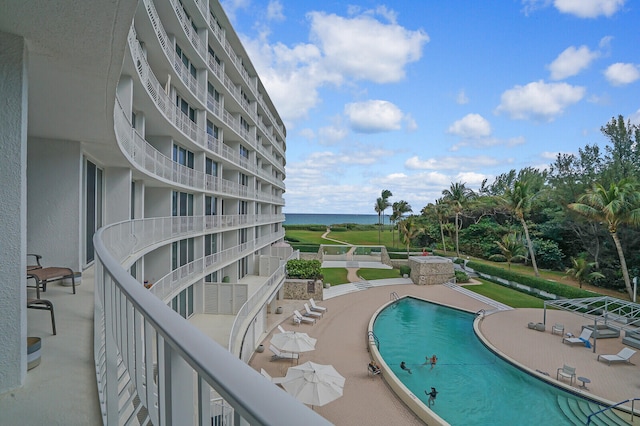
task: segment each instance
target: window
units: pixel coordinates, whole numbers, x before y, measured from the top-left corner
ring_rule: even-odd
[[[221,101],[220,100],[220,96],[219,93],[215,88],[209,81],[207,84],[208,94],[217,102]]]
[[[130,205],[131,203],[130,210],[130,218],[131,220],[135,219],[135,202],[136,200],[135,195],[136,187],[135,182],[132,181],[131,184]]]
[[[242,145],[240,145],[239,148],[239,152],[241,157],[248,159],[249,157],[249,150]]]
[[[239,184],[243,186],[248,186],[249,182],[249,176],[245,174],[241,173],[239,175]]]
[[[172,309],[180,314],[185,319],[189,318],[193,315],[194,311],[193,290],[193,286],[189,286],[189,287],[180,292],[177,296],[172,299]]]
[[[182,240],[178,241],[172,243],[172,270],[175,270],[193,261],[194,259],[194,239],[192,238]]]
[[[212,59],[219,65],[221,65],[221,61],[219,57],[218,57],[213,49],[209,46],[208,48],[208,52]]]
[[[90,161],[87,160],[85,164],[85,260],[87,264],[94,260],[95,254],[93,243],[93,237],[96,231],[102,226],[103,218],[102,214],[103,204],[103,171]]]
[[[237,212],[241,215],[246,215],[248,212],[248,205],[247,201],[240,201],[239,204],[239,212]]]
[[[214,176],[217,176],[218,172],[218,163],[209,158],[206,158],[205,171],[206,174]]]
[[[207,120],[207,134],[211,135],[212,136],[216,139],[220,138],[219,137],[219,128],[212,123],[211,121]]]
[[[246,228],[245,228],[238,230],[239,234],[239,243],[242,244],[243,244],[247,242],[247,235],[248,233]]]
[[[197,74],[196,69],[192,62],[189,59],[182,49],[181,49],[179,45],[176,44],[175,51],[176,49],[176,55],[181,61],[185,67],[190,73],[195,79]]]
[[[240,124],[243,129],[248,132],[249,130],[249,123],[243,118],[245,117],[240,116]]]
[[[205,196],[205,215],[216,215],[217,213],[217,197]]]
[[[205,276],[205,282],[218,282],[218,271],[217,271]]]
[[[192,169],[194,168],[194,153],[184,148],[174,144],[173,147],[173,161],[177,163]]]
[[[205,243],[205,256],[209,256],[209,255],[217,253],[217,234],[207,234],[204,239]]]
[[[184,115],[188,117],[191,121],[195,123],[196,122],[195,115],[195,109],[191,108],[187,102],[178,95],[176,95],[176,105],[181,111]]]
[[[172,191],[172,216],[193,216],[193,194],[186,193],[182,192]]]

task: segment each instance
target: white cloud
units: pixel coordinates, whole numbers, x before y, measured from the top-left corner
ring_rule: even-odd
[[[616,86],[620,86],[632,83],[640,78],[640,71],[637,65],[626,63],[616,63],[611,65],[606,69],[604,73],[606,78],[612,85]]]
[[[397,82],[405,77],[404,67],[409,63],[417,61],[422,56],[422,46],[429,41],[429,37],[423,30],[411,31],[395,23],[385,24],[367,15],[361,15],[351,18],[345,18],[332,14],[328,15],[322,12],[311,12],[307,15],[311,23],[311,40],[318,44],[327,62],[327,67],[347,74],[355,79],[364,79],[379,83]]]
[[[469,101],[469,99],[466,94],[463,88],[458,93],[456,97],[456,103],[462,105],[467,104]]]
[[[364,102],[350,103],[346,105],[344,111],[349,121],[350,126],[354,131],[362,133],[375,133],[396,130],[400,130],[403,117],[403,113],[397,106],[390,102],[381,100],[372,100]]]
[[[599,53],[590,51],[588,47],[583,45],[578,48],[571,46],[564,50],[548,67],[551,73],[551,80],[561,80],[576,75],[581,71],[589,66],[593,60],[599,56]]]
[[[491,132],[491,125],[485,118],[478,114],[468,114],[461,119],[454,122],[448,129],[448,133],[456,135],[466,139],[469,138],[478,138],[490,136]]]
[[[508,147],[512,147],[524,144],[526,141],[523,136],[520,136],[507,139],[501,139],[493,137],[482,138],[474,139],[467,139],[460,142],[452,146],[448,151],[455,152],[466,147],[470,147],[476,149],[483,149],[503,145]]]
[[[584,87],[570,85],[566,83],[546,83],[542,80],[537,82],[533,82],[523,86],[518,85],[513,88],[506,91],[501,95],[501,102],[495,111],[498,113],[504,112],[510,115],[511,119],[531,119],[553,121],[555,117],[562,114],[567,107],[578,102],[584,97],[586,90]]]
[[[554,4],[557,10],[563,13],[574,15],[581,18],[596,18],[602,15],[609,17],[613,15],[624,6],[626,0],[555,0]]]
[[[280,22],[285,20],[282,3],[278,0],[270,0],[267,9],[267,20],[273,21]]]
[[[406,168],[414,170],[459,170],[461,169],[467,171],[481,167],[486,167],[499,165],[502,161],[496,158],[480,155],[482,156],[470,156],[466,157],[462,156],[446,156],[434,158],[421,159],[417,156],[413,156],[407,159],[404,164]]]
[[[320,128],[318,132],[318,142],[322,145],[333,145],[342,140],[348,135],[348,131],[342,127],[338,124],[339,125],[333,125]]]

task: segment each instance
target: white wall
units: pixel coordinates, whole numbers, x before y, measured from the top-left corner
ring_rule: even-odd
[[[0,283],[0,394],[23,385],[26,374],[26,279],[25,275],[26,265],[26,170],[27,122],[28,100],[25,44],[22,37],[0,33],[0,98],[3,104],[0,116],[0,139],[3,153],[0,157],[0,201],[0,269],[2,276]]]

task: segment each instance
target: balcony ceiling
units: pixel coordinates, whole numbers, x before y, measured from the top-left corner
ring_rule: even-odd
[[[93,144],[113,140],[113,110],[116,86],[119,78],[126,45],[126,38],[137,6],[138,0],[104,0],[98,1],[76,0],[38,1],[34,0],[9,0],[3,2],[0,18],[0,31],[24,37],[28,48],[28,95],[29,107],[28,130],[29,137],[78,141]]]

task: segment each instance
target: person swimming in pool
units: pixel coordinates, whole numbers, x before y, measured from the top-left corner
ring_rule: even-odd
[[[429,362],[431,366],[431,369],[433,369],[436,364],[438,360],[437,356],[434,353],[430,359],[429,357]]]
[[[407,367],[405,362],[403,360],[400,365],[400,367],[402,370],[406,370],[409,374],[412,374],[411,369]]]
[[[438,393],[434,387],[431,387],[431,392],[427,392],[427,390],[424,390],[425,394],[428,396],[429,396],[428,402],[428,406],[435,405],[435,400]]]

